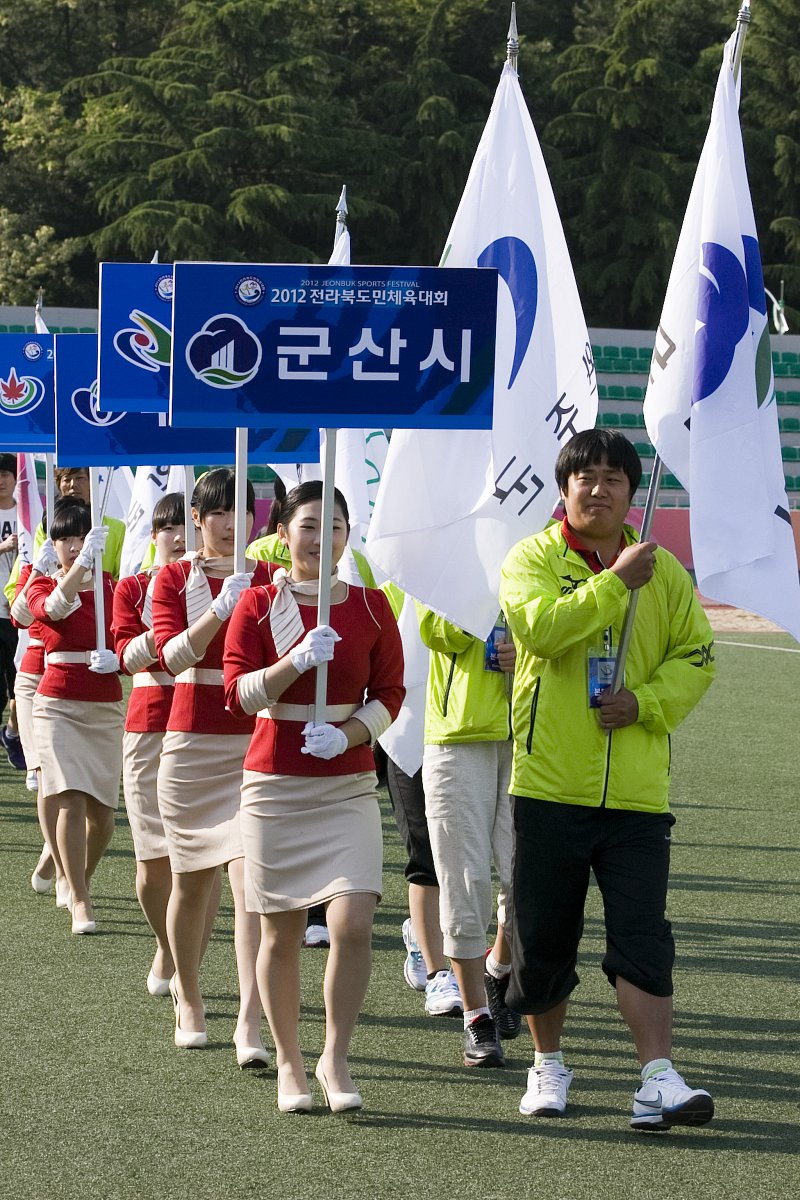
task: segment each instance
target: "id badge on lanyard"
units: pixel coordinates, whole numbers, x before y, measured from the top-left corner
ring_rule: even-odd
[[[616,663],[616,656],[612,650],[612,631],[610,626],[603,632],[603,647],[589,647],[587,662],[588,690],[588,700],[590,708],[600,708],[600,696],[612,686]]]

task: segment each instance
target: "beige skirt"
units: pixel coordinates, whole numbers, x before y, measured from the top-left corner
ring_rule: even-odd
[[[33,703],[34,738],[37,747],[42,775],[42,790],[45,797],[71,790],[86,792],[108,808],[118,808],[122,761],[122,742],[125,706],[124,701],[95,702],[52,698],[37,694]]]
[[[15,678],[14,689],[14,695],[16,702],[17,724],[28,771],[38,769],[40,765],[34,734],[33,719],[33,701],[42,676],[38,675],[18,672]]]
[[[243,761],[252,735],[217,735],[168,731],[164,736],[157,782],[159,809],[163,823],[172,870],[177,873],[197,871],[225,864],[243,856],[239,820],[239,814]]]
[[[168,848],[158,804],[157,781],[160,754],[164,736],[164,732],[125,732],[123,738],[123,787],[125,806],[131,830],[137,862],[168,857]]]
[[[241,793],[241,833],[245,859],[245,898],[247,911],[266,913],[299,910],[329,901],[340,894],[367,892],[382,895],[382,831],[374,771],[323,778],[274,775],[244,771]]]

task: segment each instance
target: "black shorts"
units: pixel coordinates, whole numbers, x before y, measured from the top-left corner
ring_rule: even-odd
[[[535,1015],[546,1012],[567,998],[579,981],[575,968],[584,922],[584,908],[590,875],[593,870],[603,900],[607,948],[601,965],[613,987],[618,975],[653,996],[671,996],[674,941],[665,913],[668,884],[672,815],[579,806],[512,796],[514,835],[511,896],[512,970],[506,1002],[519,1012]]]
[[[9,619],[0,619],[0,717],[5,707],[7,702],[14,698],[14,687],[16,672],[14,661],[18,639],[18,631]]]
[[[425,810],[425,798],[422,781],[422,768],[413,777],[409,776],[389,757],[387,761],[387,780],[389,796],[398,830],[406,848],[408,859],[404,874],[407,882],[422,886],[439,887],[431,847]]]

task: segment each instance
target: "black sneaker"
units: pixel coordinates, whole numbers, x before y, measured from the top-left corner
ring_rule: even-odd
[[[504,1053],[499,1041],[494,1021],[484,1014],[473,1020],[463,1032],[464,1064],[468,1067],[505,1068]]]
[[[509,974],[503,979],[497,979],[487,971],[484,976],[484,980],[487,1003],[500,1038],[508,1040],[515,1039],[521,1033],[522,1019],[521,1015],[507,1005],[505,999],[510,978]]]
[[[21,771],[27,771],[27,766],[24,755],[20,738],[9,734],[6,725],[0,728],[0,741],[6,751],[8,760],[12,767]]]

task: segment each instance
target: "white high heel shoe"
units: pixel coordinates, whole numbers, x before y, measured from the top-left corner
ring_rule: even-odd
[[[147,976],[146,985],[148,993],[153,996],[165,996],[170,994],[170,978],[163,978],[155,974],[152,968]]]
[[[176,984],[176,978],[174,975],[169,981],[168,989],[172,998],[175,1016],[175,1026],[174,1041],[176,1046],[180,1048],[203,1048],[207,1046],[208,1040],[207,1032],[191,1032],[182,1030],[180,1026],[180,1004]]]
[[[53,886],[53,878],[46,879],[39,875],[35,869],[31,876],[31,886],[34,891],[39,894],[45,894],[51,891]]]
[[[326,1104],[333,1113],[361,1109],[363,1105],[362,1097],[359,1092],[338,1092],[330,1089],[320,1060],[317,1064],[315,1070],[315,1075],[322,1089]]]
[[[71,910],[71,893],[69,884],[65,876],[56,880],[56,888],[55,895],[57,908]]]

